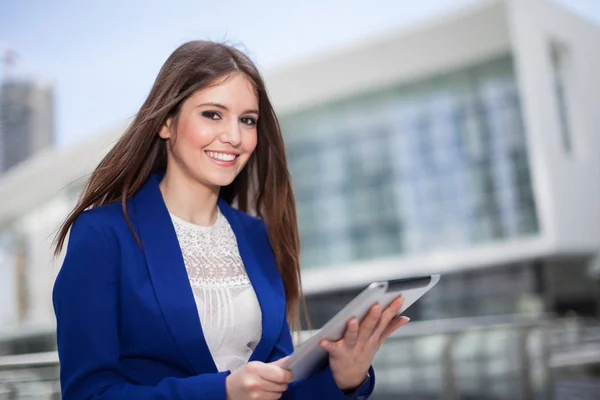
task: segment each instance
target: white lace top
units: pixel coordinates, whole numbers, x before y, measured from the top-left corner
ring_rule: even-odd
[[[171,214],[172,219],[181,249],[198,310],[205,338],[215,363],[219,371],[233,371],[245,365],[262,335],[262,319],[260,307],[240,256],[235,236],[227,220],[219,211],[216,223],[212,226],[200,226],[186,221]]]

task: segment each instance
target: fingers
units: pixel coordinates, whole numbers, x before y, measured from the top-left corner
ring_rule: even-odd
[[[388,326],[394,317],[398,315],[404,303],[404,298],[399,297],[393,300],[386,308],[383,312],[379,321],[374,331],[372,336],[374,340],[379,341],[380,338],[383,332]]]
[[[346,345],[350,347],[354,347],[357,343],[359,331],[359,322],[356,318],[352,318],[348,323],[343,339]]]
[[[281,399],[283,393],[279,392],[259,392],[256,397],[257,399],[264,400],[276,400]]]
[[[249,376],[243,384],[243,390],[248,397],[246,398],[267,399],[277,399],[281,398],[283,392],[287,389],[287,385],[283,384],[278,384],[271,382],[266,381],[256,376]]]
[[[260,377],[255,375],[251,375],[246,377],[243,383],[243,387],[245,391],[250,392],[264,392],[281,393],[286,390],[288,385],[284,384],[271,382]]]
[[[371,336],[381,316],[382,310],[380,304],[375,304],[367,315],[360,324],[357,344],[364,345],[368,340]]]
[[[226,386],[227,398],[238,399],[262,399],[260,400],[280,399],[282,395],[287,389],[292,377],[290,371],[285,369],[274,363],[269,364],[256,361],[251,361],[242,368],[235,371],[226,377]],[[278,360],[282,363],[286,360]]]
[[[337,342],[332,342],[328,340],[322,340],[320,343],[321,347],[331,355],[335,357],[337,354],[339,341]]]
[[[365,345],[370,342],[374,345],[378,343],[382,343],[398,328],[408,322],[409,318],[405,317],[397,317],[403,305],[404,301],[403,297],[398,297],[382,311],[381,306],[377,304],[373,306],[369,312],[360,323],[356,318],[352,318],[348,323],[342,340],[334,342],[327,340],[321,340],[321,347],[331,355],[335,357],[339,351],[341,346],[353,348],[358,344]]]
[[[342,339],[335,342],[330,341],[325,339],[321,341],[321,347],[331,355],[335,357],[338,353],[340,346],[343,346],[353,348],[356,344],[358,340],[359,329],[360,325],[358,320],[355,318],[351,318],[348,322],[346,330]]]
[[[381,346],[393,332],[410,321],[410,318],[403,316],[399,316],[392,319],[384,330],[380,336],[379,341],[379,345]]]
[[[252,367],[242,378],[239,382],[239,387],[236,389],[234,388],[231,393],[228,386],[228,393],[227,398],[235,398],[270,399],[277,399],[281,398],[282,394],[287,388],[288,384],[280,384],[267,381],[263,379],[255,373],[250,371],[256,367]]]
[[[281,384],[287,385],[289,383],[293,380],[293,376],[292,372],[288,370],[281,367],[275,363],[249,363],[248,367],[250,371],[255,373],[261,378],[272,383]]]
[[[276,383],[263,380],[260,386],[260,388],[262,391],[274,393],[281,395],[281,393],[287,390],[288,384]]]
[[[271,363],[272,364],[276,365],[282,368],[286,368],[286,365],[290,357],[291,356],[286,356],[284,357],[279,359]]]

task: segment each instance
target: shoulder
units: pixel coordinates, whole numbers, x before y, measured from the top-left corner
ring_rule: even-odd
[[[74,221],[71,227],[70,236],[70,242],[96,246],[111,247],[115,245],[115,240],[118,232],[128,228],[120,202],[117,202],[89,209],[81,213]]]
[[[108,204],[88,209],[80,214],[75,221],[75,223],[89,225],[98,225],[114,223],[123,218],[123,213],[121,204],[117,202],[113,202]]]
[[[119,211],[123,220],[124,218],[119,204],[110,204],[84,211],[76,218],[70,228],[64,256],[54,285],[53,296],[55,304],[64,303],[75,286],[89,290],[100,287],[104,282],[111,285],[117,281],[118,273],[121,266],[120,260],[122,248],[122,244],[119,238],[115,233],[115,228],[118,224]]]

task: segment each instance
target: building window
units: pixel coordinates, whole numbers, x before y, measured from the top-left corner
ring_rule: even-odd
[[[303,268],[324,267],[372,258],[460,247],[536,234],[538,229],[519,94],[510,56],[505,56],[480,65],[373,94],[368,94],[284,116],[282,123],[286,139],[290,169],[297,198]]]
[[[568,104],[567,71],[569,60],[569,52],[566,47],[553,42],[550,46],[550,51],[552,70],[553,89],[555,94],[555,98],[561,138],[563,148],[566,153],[572,153],[573,149],[573,140],[569,118],[569,109]]]

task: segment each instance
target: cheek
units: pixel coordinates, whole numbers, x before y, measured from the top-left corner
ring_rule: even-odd
[[[248,153],[252,153],[256,147],[257,143],[257,132],[255,131],[253,132],[249,132],[247,136],[244,138],[244,142],[242,143],[243,149],[244,152]]]
[[[176,142],[181,139],[182,144],[187,148],[196,149],[204,147],[211,143],[213,141],[214,135],[210,126],[194,121],[188,120],[181,124],[180,125],[177,134],[177,138]]]

